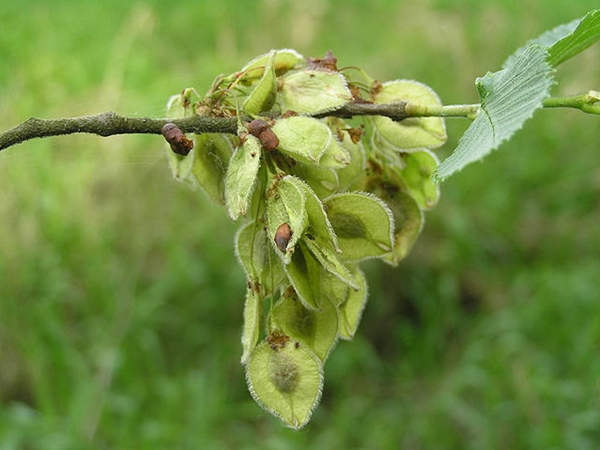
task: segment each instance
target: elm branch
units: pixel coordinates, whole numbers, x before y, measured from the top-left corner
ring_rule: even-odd
[[[0,151],[31,139],[80,133],[86,133],[98,135],[103,137],[124,134],[161,134],[162,127],[169,122],[173,123],[185,133],[195,133],[212,132],[236,134],[237,130],[237,119],[196,115],[180,119],[160,119],[125,117],[112,112],[107,112],[97,115],[51,119],[31,118],[11,129],[0,134]],[[479,105],[453,105],[445,107],[435,107],[420,105],[414,105],[404,102],[390,104],[350,103],[338,109],[321,114],[314,117],[334,116],[345,118],[356,116],[374,115],[385,116],[397,121],[410,117],[443,116],[469,117],[476,113]]]
[[[196,133],[211,132],[237,134],[237,118],[212,117],[199,115],[190,116],[180,119],[160,119],[125,117],[112,112],[106,112],[96,115],[51,119],[30,118],[15,127],[0,134],[0,151],[31,139],[80,133],[88,133],[105,137],[123,134],[161,134],[162,127],[169,122],[173,123],[185,133]],[[410,117],[460,117],[474,119],[480,111],[480,104],[454,105],[426,105],[401,102],[391,104],[349,103],[335,110],[315,115],[317,118],[330,116],[349,118],[356,116],[384,116],[396,121],[401,121]],[[559,97],[549,98],[544,101],[544,107],[548,108],[565,107],[576,108],[591,114],[600,114],[600,92],[590,91],[583,95],[568,97]],[[249,117],[242,120],[251,120]]]
[[[200,116],[192,116],[177,120],[124,117],[112,112],[107,112],[97,115],[51,119],[30,118],[15,127],[0,134],[0,150],[4,149],[31,139],[80,133],[94,134],[104,137],[123,134],[161,134],[161,130],[165,123],[170,122],[174,123],[185,132],[196,133],[207,132],[236,133],[237,126],[235,118],[219,118]]]

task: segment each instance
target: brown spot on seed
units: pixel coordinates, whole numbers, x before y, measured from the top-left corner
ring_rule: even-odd
[[[272,350],[277,351],[284,349],[287,343],[290,339],[290,337],[283,333],[279,332],[275,332],[268,335],[266,339],[267,343],[268,343]]]
[[[274,239],[277,247],[280,251],[285,253],[289,242],[293,233],[288,223],[283,223],[277,228]]]

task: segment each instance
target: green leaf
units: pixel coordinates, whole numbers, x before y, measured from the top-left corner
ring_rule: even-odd
[[[279,140],[278,150],[303,163],[317,164],[329,146],[333,138],[331,131],[324,123],[317,119],[308,117],[297,116],[290,117],[278,120],[271,128]]]
[[[554,67],[581,52],[592,45],[600,39],[600,10],[595,10],[590,12],[584,17],[556,27],[553,29],[528,42],[511,55],[503,64],[503,68],[507,68],[514,64],[516,58],[532,45],[539,45],[548,49],[548,62]]]
[[[547,49],[560,40],[567,36],[574,31],[580,21],[578,19],[567,24],[563,24],[554,28],[554,29],[547,31],[536,38],[529,41],[524,45],[518,49],[506,59],[502,66],[503,70],[513,65],[519,56],[532,46],[538,45]]]
[[[287,74],[281,79],[281,96],[284,107],[289,110],[294,111],[300,114],[316,114],[333,110],[342,106],[352,100],[352,95],[347,85],[345,78],[338,72],[308,69]]]
[[[324,362],[337,340],[338,332],[338,322],[336,309],[329,299],[323,299],[320,310],[316,311],[308,309],[297,299],[293,296],[281,298],[271,311],[270,320],[273,328],[280,330],[294,340],[299,341],[302,345],[306,345]]]
[[[373,195],[365,193],[342,193],[331,196],[323,201],[327,214],[337,236],[344,260],[356,261],[368,258],[379,257],[391,251],[393,247],[393,239],[394,221],[392,213],[385,203]]]
[[[408,118],[398,122],[386,117],[374,116],[373,121],[378,140],[385,145],[395,150],[404,151],[426,148],[435,148],[445,144],[447,137],[444,120],[440,117]],[[419,82],[411,80],[397,80],[384,83],[374,97],[374,102],[380,104],[407,102],[423,105],[441,105],[441,101],[437,94],[429,87]]]
[[[236,255],[239,261],[246,273],[248,279],[254,284],[258,284],[262,298],[273,294],[274,290],[287,278],[279,258],[275,254],[273,248],[263,224],[259,222],[253,221],[240,227],[235,236],[234,242]]]
[[[575,29],[572,33],[552,45],[548,50],[549,56],[548,60],[551,65],[555,67],[561,63],[581,52],[600,40],[600,10],[595,10],[590,12],[580,20]]]
[[[443,180],[468,164],[481,159],[495,149],[505,140],[511,137],[536,110],[542,106],[542,102],[548,95],[553,82],[552,69],[546,60],[547,53],[542,47],[533,46],[517,57],[510,67],[495,73],[488,73],[485,77],[477,79],[477,87],[482,98],[481,111],[462,137],[452,155],[442,162],[435,174],[436,179]]]
[[[292,341],[283,341],[282,345],[271,345],[267,342],[262,342],[254,349],[246,366],[246,377],[250,393],[257,403],[267,411],[283,420],[287,425],[295,429],[300,429],[309,421],[312,413],[320,400],[323,386],[323,367],[319,359],[308,347],[301,344],[297,346]]]
[[[359,286],[359,290],[350,290],[347,299],[339,306],[339,338],[349,340],[353,338],[358,328],[362,315],[362,313],[366,305],[368,296],[368,285],[364,274],[361,270],[357,268],[354,273],[354,277],[357,281]]]
[[[193,163],[191,168],[191,172],[196,181],[212,201],[218,204],[224,204],[225,200],[225,195],[224,180],[228,165],[232,155],[233,149],[230,141],[225,135],[216,133],[203,133],[196,135],[193,153]]]
[[[439,165],[439,161],[436,155],[428,150],[416,152],[401,155],[405,166],[400,173],[402,178],[406,183],[411,195],[417,202],[420,208],[428,210],[436,206],[439,198],[440,192],[439,184],[434,181],[432,176]]]
[[[232,220],[237,220],[238,217],[246,215],[248,211],[260,163],[261,153],[261,146],[259,140],[251,135],[247,135],[242,145],[236,149],[231,158],[225,180],[225,198],[229,214]]]
[[[242,336],[241,340],[242,342],[243,353],[241,359],[241,364],[245,364],[248,362],[251,353],[255,348],[259,338],[260,330],[261,306],[261,298],[253,287],[249,287],[247,292],[243,315],[244,317],[244,322]]]
[[[258,114],[262,112],[270,110],[274,105],[276,98],[277,87],[274,66],[275,53],[273,51],[263,71],[263,75],[260,79],[253,91],[249,94],[244,103],[242,109],[249,114]]]

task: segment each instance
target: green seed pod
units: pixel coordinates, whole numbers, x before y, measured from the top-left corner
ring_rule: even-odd
[[[380,116],[376,116],[372,119],[375,126],[375,131],[379,144],[389,146],[392,150],[405,151],[427,148],[436,148],[446,143],[447,137],[444,119],[439,117],[407,118],[400,122],[396,122],[389,118]],[[396,80],[382,84],[373,97],[373,101],[380,104],[404,102],[427,105],[441,106],[441,100],[431,88],[419,82],[411,80]]]
[[[309,164],[318,164],[321,158],[331,143],[333,138],[332,133],[328,126],[318,119],[300,116],[294,116],[278,120],[271,128],[276,135],[279,142],[278,147],[279,151],[301,162]]]
[[[405,188],[405,183],[395,170],[388,169],[379,176],[369,181],[368,190],[380,198],[384,200],[394,215],[395,221],[394,233],[395,239],[394,245],[391,253],[383,256],[383,260],[394,266],[398,265],[401,260],[408,255],[421,232],[424,222],[424,215],[422,210],[416,201]]]
[[[336,109],[353,100],[352,94],[343,75],[337,72],[318,70],[309,70],[309,69],[288,74],[281,78],[281,98],[285,108],[294,111],[300,114],[318,114]]]
[[[300,341],[309,347],[324,363],[338,338],[338,318],[336,309],[329,298],[323,298],[320,310],[316,311],[307,308],[294,296],[280,299],[272,309],[269,320],[273,327],[280,329],[293,340]]]
[[[275,53],[272,53],[264,68],[262,76],[256,85],[256,86],[250,93],[244,102],[242,109],[249,114],[258,114],[264,111],[270,110],[274,104],[276,99],[277,85],[275,72],[273,66]]]
[[[269,379],[279,392],[286,394],[291,394],[297,389],[300,379],[300,369],[295,361],[286,354],[274,353],[271,358],[271,361],[268,367],[269,372],[268,373]]]
[[[405,165],[400,174],[412,196],[423,210],[429,210],[436,206],[440,195],[440,191],[439,184],[435,182],[432,175],[439,165],[439,160],[435,154],[427,149],[419,152],[413,152],[403,155],[403,161]]]
[[[286,345],[282,346],[274,346],[265,340],[257,346],[252,353],[246,366],[246,378],[250,393],[258,404],[271,413],[282,419],[289,426],[295,429],[300,429],[309,421],[313,411],[320,401],[323,384],[323,366],[318,357],[306,346]]]
[[[233,147],[229,138],[227,135],[218,133],[202,133],[196,135],[195,142],[194,158],[191,170],[193,176],[198,185],[199,185],[214,203],[219,204],[225,204],[225,192],[224,181],[227,170],[233,151]]]
[[[394,218],[389,208],[382,200],[371,194],[355,192],[356,193],[343,193],[334,195],[324,200],[324,204],[329,218],[337,236],[344,260],[357,261],[369,258],[380,257],[392,251],[394,239],[393,233],[394,227]]]
[[[273,58],[272,65],[276,75],[279,76],[303,64],[305,60],[303,56],[294,50],[290,49],[281,49],[279,50],[272,50],[268,53],[257,57],[243,67],[238,78],[240,83],[246,85],[252,84],[259,80],[264,75],[264,68],[269,64],[269,60]]]
[[[289,175],[280,179],[275,177],[271,185],[270,192],[266,206],[267,232],[277,247],[279,256],[284,264],[288,264],[297,243],[306,229],[308,222],[308,217],[306,209],[306,195],[304,190],[291,181]]]
[[[368,288],[365,276],[361,270],[357,268],[354,274],[359,286],[359,290],[350,290],[347,298],[339,307],[339,337],[345,340],[349,340],[353,338],[356,332],[361,319],[364,308],[366,306],[368,295]]]
[[[241,359],[241,364],[246,364],[248,361],[251,353],[258,342],[260,330],[261,304],[261,299],[255,289],[248,287],[244,310],[244,325],[242,335],[242,341],[243,353]]]
[[[277,289],[279,284],[284,280],[286,276],[283,270],[281,261],[277,256],[264,227],[263,223],[252,221],[241,226],[235,236],[235,249],[237,258],[244,269],[246,273],[247,278],[258,284],[261,296],[269,295]]]
[[[242,145],[236,149],[231,158],[225,179],[225,195],[226,203],[230,217],[234,220],[241,216],[246,215],[250,206],[250,200],[253,192],[260,163],[261,155],[261,145],[257,138],[251,135],[248,135]]]

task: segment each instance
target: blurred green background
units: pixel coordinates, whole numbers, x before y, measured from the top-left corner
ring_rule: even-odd
[[[232,238],[235,228],[224,212],[171,178],[161,140],[154,136],[100,137],[79,135],[31,141],[0,153],[0,449],[597,449],[600,445],[600,161],[599,118],[568,110],[541,111],[501,150],[443,183],[441,204],[427,215],[426,227],[411,256],[395,269],[376,263],[366,265],[372,293],[356,340],[339,344],[327,363],[324,397],[310,424],[298,433],[286,428],[251,401],[239,363],[244,277],[233,256]],[[0,129],[8,129],[32,115],[49,118],[114,110],[127,115],[162,117],[167,97],[190,85],[203,93],[217,74],[235,71],[252,58],[273,48],[290,47],[312,57],[333,50],[342,66],[359,65],[377,79],[412,78],[433,86],[446,104],[476,102],[474,78],[499,68],[505,57],[531,37],[597,7],[597,0],[413,1],[238,0],[161,2],[119,0],[25,1],[0,3]],[[597,45],[559,68],[554,94],[572,94],[600,87],[600,49]],[[468,123],[456,119],[448,123],[450,140],[439,155],[448,155]]]

